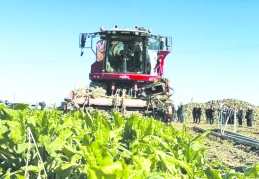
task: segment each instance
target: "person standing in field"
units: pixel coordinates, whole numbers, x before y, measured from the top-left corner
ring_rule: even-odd
[[[222,109],[222,124],[225,124],[227,120],[227,111],[228,109],[226,105],[224,105]]]
[[[196,104],[193,108],[192,113],[193,119],[193,123],[196,123],[197,121],[196,115],[197,113],[197,108]]]
[[[210,108],[206,108],[205,111],[206,124],[207,123],[209,123],[210,119]]]
[[[249,107],[248,105],[248,109],[247,109],[245,118],[247,119],[247,126],[252,127],[253,117],[253,110],[250,105]]]
[[[233,113],[234,115],[233,109],[229,106],[228,105],[227,112],[228,124],[234,124],[234,120]]]
[[[41,110],[44,110],[46,106],[46,103],[43,101],[39,103],[39,104],[41,108]]]
[[[176,110],[173,100],[172,101],[171,107],[172,109],[172,117],[171,122],[173,122],[175,120]]]
[[[184,114],[183,103],[180,103],[180,105],[178,109],[179,113],[179,119],[182,124],[184,121]]]
[[[198,104],[196,115],[196,123],[198,123],[199,125],[201,118],[201,112],[202,114],[201,110],[201,106],[199,105]]]
[[[243,119],[243,111],[241,107],[240,107],[237,113],[237,116],[239,125],[242,125]]]
[[[176,112],[177,114],[177,122],[180,122],[180,105],[179,104]]]
[[[209,123],[212,125],[214,122],[214,118],[215,110],[213,106],[214,105],[211,105],[208,111]]]

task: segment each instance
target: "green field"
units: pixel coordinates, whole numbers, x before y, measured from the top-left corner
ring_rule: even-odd
[[[207,178],[211,179],[232,178],[238,178],[242,179],[259,177],[259,164],[246,169],[244,173],[238,173],[231,171],[221,174],[219,170],[214,169],[213,164],[208,163],[204,154],[206,149],[202,144],[209,132],[193,137],[187,132],[185,124],[180,132],[171,125],[167,125],[152,118],[147,118],[136,115],[127,118],[123,118],[119,113],[112,111],[108,117],[96,111],[89,113],[85,113],[78,111],[64,115],[62,112],[55,110],[17,110],[7,109],[3,106],[0,106],[0,178],[36,178],[40,176],[42,178],[88,178],[92,179],[103,178],[107,179],[123,178],[127,179],[132,178],[148,178],[152,179],[169,178]]]

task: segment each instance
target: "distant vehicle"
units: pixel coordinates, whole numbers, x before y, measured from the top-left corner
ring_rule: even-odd
[[[30,104],[28,108],[31,110],[34,110],[41,109],[40,105],[37,103],[32,103],[34,104]]]
[[[8,103],[6,107],[10,109],[13,109],[15,105],[14,103]]]
[[[61,101],[61,105],[57,107],[57,110],[65,111],[65,110],[67,103],[68,102],[63,101],[62,103]]]

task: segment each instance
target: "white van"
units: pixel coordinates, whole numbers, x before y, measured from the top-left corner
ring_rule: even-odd
[[[28,108],[31,110],[41,109],[40,105],[37,103],[33,103],[31,104],[30,104]]]

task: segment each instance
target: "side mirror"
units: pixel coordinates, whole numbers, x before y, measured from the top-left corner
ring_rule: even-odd
[[[83,48],[85,47],[86,39],[86,34],[80,34],[79,45],[82,49]]]
[[[171,38],[170,37],[166,37],[166,47],[171,47]]]

